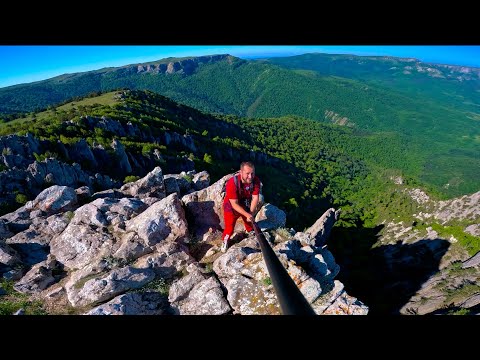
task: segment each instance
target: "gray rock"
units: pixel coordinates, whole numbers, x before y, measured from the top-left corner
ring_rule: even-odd
[[[3,243],[0,240],[0,264],[8,266],[12,266],[16,264],[20,263],[20,258],[17,252],[7,244]]]
[[[162,315],[168,313],[169,305],[167,300],[166,302],[166,297],[156,292],[137,292],[133,293],[129,293],[118,296],[106,303],[96,307],[84,314],[86,315]]]
[[[210,176],[208,172],[207,171],[203,171],[194,175],[192,180],[193,184],[193,187],[195,191],[201,190],[208,187],[210,184]]]
[[[190,221],[189,225],[194,236],[201,237],[211,228],[215,229],[224,228],[223,211],[224,190],[226,182],[231,178],[233,174],[230,174],[225,176],[212,185],[204,189],[189,194],[182,197],[182,201],[186,208],[186,213]]]
[[[228,303],[225,299],[219,283],[213,276],[196,284],[189,293],[187,298],[179,302],[178,309],[180,315],[219,315],[226,314],[231,311],[231,309]]]
[[[111,146],[113,149],[118,160],[118,165],[120,170],[123,172],[128,174],[132,172],[132,168],[129,161],[124,147],[121,143],[121,142],[115,139],[112,142]]]
[[[478,266],[480,263],[480,252],[479,252],[467,260],[462,263],[462,268],[464,269],[466,268]]]
[[[128,266],[123,268],[113,270],[107,274],[101,274],[87,281],[82,286],[78,281],[75,289],[75,286],[69,286],[66,288],[69,301],[74,306],[84,306],[92,304],[104,302],[109,300],[120,294],[132,289],[137,289],[141,287],[154,279],[154,272],[149,269],[138,269]]]
[[[149,246],[155,245],[161,241],[177,241],[185,238],[188,234],[188,226],[183,209],[177,195],[175,193],[154,204],[138,216],[126,222],[126,231],[133,231]]]
[[[30,209],[37,209],[42,211],[48,214],[53,214],[57,213],[61,211],[66,211],[74,208],[74,207],[77,202],[77,197],[76,193],[74,189],[66,186],[62,186],[54,185],[42,191],[33,201],[28,203]]]
[[[37,293],[45,289],[49,286],[55,282],[55,278],[53,277],[52,272],[55,266],[55,261],[51,264],[52,261],[48,259],[44,261],[33,266],[31,270],[26,273],[14,286],[14,289],[19,292],[32,294],[33,293]]]
[[[334,208],[330,208],[309,228],[304,232],[309,235],[310,235],[314,242],[312,245],[319,247],[325,245],[331,231],[340,214],[340,210],[335,210]]]
[[[120,191],[138,198],[151,197],[157,197],[161,199],[165,198],[165,188],[164,184],[162,171],[160,167],[156,167],[156,168],[146,175],[145,177],[134,182],[127,183],[120,188]]]
[[[285,212],[281,210],[277,207],[271,204],[266,203],[260,210],[256,215],[255,220],[262,231],[264,231],[284,227],[286,222],[286,216]]]

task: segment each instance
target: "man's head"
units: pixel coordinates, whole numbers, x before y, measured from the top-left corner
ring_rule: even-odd
[[[255,176],[255,167],[253,163],[249,161],[245,161],[247,162],[242,162],[240,166],[240,171],[241,179],[243,183],[248,183],[248,184],[252,183]]]

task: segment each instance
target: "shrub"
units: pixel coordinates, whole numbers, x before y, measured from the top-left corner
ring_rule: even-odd
[[[28,201],[28,197],[24,194],[20,193],[18,193],[15,198],[15,201],[19,204],[23,205]]]
[[[74,212],[72,211],[69,211],[65,212],[64,216],[70,221],[72,220],[74,216]]]
[[[34,152],[33,154],[37,162],[41,162],[48,158],[53,158],[57,159],[58,158],[58,154],[47,150],[44,154],[40,154],[40,155]]]
[[[129,175],[130,176],[126,176],[124,180],[124,184],[132,182],[134,182],[140,179],[140,177],[139,176]]]
[[[205,163],[209,164],[213,164],[213,157],[210,155],[205,153],[204,156],[203,160],[204,160]]]

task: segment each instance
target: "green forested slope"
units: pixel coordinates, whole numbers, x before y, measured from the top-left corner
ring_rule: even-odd
[[[197,170],[207,169],[212,174],[212,182],[237,169],[239,161],[228,156],[231,150],[243,159],[249,159],[251,150],[257,154],[264,153],[270,156],[268,162],[258,162],[257,171],[263,182],[266,200],[285,210],[288,215],[288,225],[300,230],[310,225],[332,205],[343,210],[339,224],[347,227],[364,225],[371,226],[384,214],[383,207],[388,205],[400,214],[406,209],[390,203],[396,201],[392,195],[395,191],[388,170],[378,166],[374,167],[362,158],[363,154],[369,152],[369,143],[351,129],[320,123],[316,121],[292,116],[278,118],[250,119],[227,115],[213,116],[179,104],[153,92],[128,92],[123,101],[114,102],[106,95],[86,100],[64,105],[18,123],[13,127],[6,125],[0,126],[0,135],[15,132],[21,134],[29,132],[41,139],[70,144],[84,137],[89,144],[103,144],[107,150],[115,135],[99,128],[89,131],[84,120],[85,115],[96,117],[106,116],[124,123],[131,122],[145,133],[157,137],[167,130],[194,136],[197,149],[195,153],[178,146],[146,143],[138,137],[119,137],[128,152],[148,154],[153,148],[158,148],[163,155],[186,155],[195,161]],[[57,147],[52,144],[49,155],[59,156]],[[107,167],[101,170],[114,176],[116,171]],[[393,151],[392,156],[399,158],[398,154]]]
[[[480,130],[478,126],[480,115],[450,103],[440,102],[441,98],[426,92],[412,93],[384,86],[388,79],[383,72],[386,66],[381,59],[372,60],[368,71],[359,72],[358,79],[349,79],[337,76],[352,76],[356,68],[330,66],[330,69],[345,68],[325,75],[312,65],[310,69],[296,70],[287,69],[262,61],[247,61],[228,56],[220,60],[201,64],[192,72],[178,71],[172,74],[139,71],[137,66],[105,69],[86,73],[63,76],[40,82],[0,89],[0,109],[31,110],[49,103],[74,96],[82,96],[94,91],[120,88],[149,89],[206,112],[238,115],[253,118],[280,117],[291,115],[342,125],[354,134],[355,149],[363,160],[391,169],[396,169],[423,182],[439,193],[449,197],[480,190]],[[381,74],[375,77],[369,76],[383,86],[358,80],[366,73]],[[416,75],[422,84],[423,73]]]
[[[374,56],[361,56],[338,54],[311,53],[296,56],[271,58],[263,60],[269,63],[279,65],[285,68],[307,71],[313,71],[326,76],[335,76],[364,81],[417,96],[428,97],[439,103],[443,103],[461,110],[476,112],[480,111],[480,69],[471,67],[425,63],[416,59]]]

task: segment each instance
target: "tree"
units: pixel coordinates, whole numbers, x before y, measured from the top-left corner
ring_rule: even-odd
[[[210,155],[206,153],[205,152],[203,159],[205,163],[209,164],[213,164],[213,157]]]

